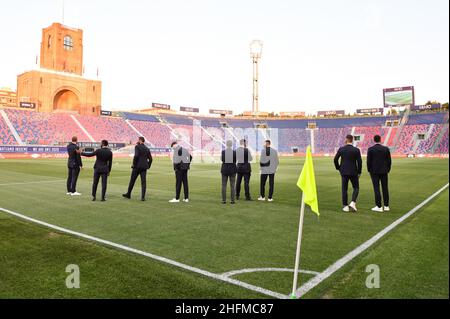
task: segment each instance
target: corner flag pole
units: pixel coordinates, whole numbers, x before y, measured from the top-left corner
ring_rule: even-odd
[[[304,192],[302,192],[302,197],[300,211],[300,215],[299,226],[297,244],[296,257],[295,262],[294,275],[292,293],[292,298],[296,298],[296,294],[298,279],[299,265],[300,259],[301,245],[302,235],[303,223],[305,206],[304,197]]]

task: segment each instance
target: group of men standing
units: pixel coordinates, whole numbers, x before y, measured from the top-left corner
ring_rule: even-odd
[[[248,148],[246,139],[241,139],[239,148],[233,149],[233,141],[226,141],[226,148],[221,152],[222,196],[222,203],[227,204],[227,185],[230,184],[231,205],[240,199],[242,179],[244,183],[245,200],[251,201],[250,186],[252,154]],[[100,148],[92,152],[82,152],[77,144],[77,138],[73,137],[71,143],[67,146],[68,160],[67,194],[73,196],[81,195],[76,189],[78,176],[83,166],[81,156],[91,157],[96,156],[92,189],[92,201],[96,200],[97,188],[101,177],[102,183],[101,202],[106,200],[107,179],[112,169],[113,152],[109,149],[107,140],[103,140]],[[353,135],[346,135],[346,145],[338,149],[334,159],[334,165],[341,175],[343,212],[357,211],[356,203],[359,193],[359,179],[362,172],[362,162],[360,150],[353,146]],[[375,144],[367,150],[367,169],[370,174],[374,190],[376,206],[371,210],[377,212],[389,211],[388,173],[391,169],[391,155],[388,147],[381,145],[381,139],[380,135],[374,135]],[[135,149],[130,180],[127,192],[121,195],[129,200],[136,181],[140,175],[141,181],[141,200],[145,202],[146,190],[146,175],[152,164],[153,160],[150,149],[146,146],[144,137],[139,137]],[[182,186],[184,191],[184,202],[189,202],[189,196],[188,173],[192,157],[188,150],[174,141],[171,146],[173,153],[173,166],[176,178],[175,197],[168,202],[179,204]],[[273,201],[275,175],[279,164],[278,152],[271,147],[271,140],[266,140],[260,156],[260,192],[259,201],[266,201],[265,190],[267,180],[269,180],[269,191],[267,199],[269,203]],[[352,185],[353,190],[350,203],[348,201],[348,187],[349,181]]]
[[[91,157],[96,156],[92,189],[92,200],[96,201],[97,188],[101,177],[102,183],[101,201],[106,201],[107,180],[112,168],[113,155],[108,146],[108,140],[102,140],[100,148],[92,152],[82,152],[77,143],[77,137],[73,137],[71,143],[67,146],[68,160],[67,194],[73,196],[82,195],[76,191],[78,175],[83,166],[81,156]],[[227,147],[222,152],[222,165],[221,169],[222,179],[222,202],[226,204],[226,189],[229,180],[231,192],[231,204],[240,199],[242,180],[244,184],[245,199],[251,201],[250,189],[251,165],[253,158],[251,153],[247,146],[247,142],[244,138],[240,143],[240,147],[234,151],[232,141],[227,141]],[[145,201],[146,191],[146,178],[147,172],[151,167],[153,160],[150,149],[146,146],[144,137],[139,137],[135,149],[130,180],[127,192],[121,195],[129,200],[138,176],[141,180],[141,201]],[[176,178],[175,191],[175,197],[168,202],[173,203],[179,203],[182,187],[184,192],[183,202],[189,202],[189,193],[188,174],[192,157],[188,150],[174,141],[171,145],[173,152],[173,166]],[[267,140],[263,149],[260,162],[261,170],[260,201],[265,201],[265,184],[269,178],[269,190],[268,201],[273,201],[274,187],[274,178],[279,162],[277,151],[271,147],[271,141]]]
[[[107,140],[103,140],[100,148],[92,152],[82,152],[77,143],[77,137],[74,136],[71,143],[67,147],[67,151],[69,156],[68,163],[67,194],[73,196],[80,196],[81,194],[76,191],[76,186],[79,173],[83,166],[81,156],[91,157],[95,156],[94,173],[92,189],[92,200],[96,202],[97,187],[101,177],[102,183],[101,201],[106,201],[107,179],[110,174],[112,168],[113,152],[109,149]],[[144,137],[139,137],[135,147],[135,151],[131,168],[132,170],[127,192],[121,195],[127,199],[131,199],[131,194],[138,176],[141,180],[141,201],[145,201],[147,180],[146,178],[147,172],[151,167],[153,160],[150,149],[146,146]],[[189,202],[189,190],[188,186],[187,173],[190,168],[190,164],[192,157],[186,149],[173,142],[172,146],[174,153],[173,163],[176,179],[176,197],[168,202],[176,203],[180,201],[181,186],[184,186],[184,202]]]
[[[352,211],[357,212],[356,202],[359,192],[359,179],[362,172],[362,162],[360,150],[353,146],[353,135],[346,135],[346,145],[340,148],[337,152],[334,158],[334,162],[336,169],[341,173],[342,191],[342,197],[343,211],[347,212]],[[374,190],[376,206],[371,210],[377,212],[389,211],[388,173],[390,172],[392,163],[390,151],[388,147],[381,145],[381,137],[375,134],[374,139],[375,144],[368,149],[367,156],[367,169],[370,174]],[[353,190],[350,204],[348,202],[348,186],[350,180]],[[381,198],[380,183],[383,195],[383,207]]]
[[[244,182],[245,198],[248,202],[252,200],[250,193],[250,179],[252,170],[251,165],[253,158],[251,153],[247,146],[247,141],[243,138],[240,142],[240,147],[234,150],[232,141],[226,141],[226,149],[223,150],[221,156],[222,165],[221,169],[222,179],[222,203],[226,205],[227,191],[227,185],[229,180],[230,186],[231,204],[235,204],[235,199],[240,200],[242,179]],[[260,192],[259,201],[265,201],[265,187],[268,178],[269,180],[269,192],[267,200],[273,202],[274,186],[274,178],[279,164],[279,160],[277,151],[271,147],[271,140],[266,140],[263,150],[261,151],[260,162],[261,175],[260,186]]]
[[[101,147],[93,152],[82,152],[77,144],[77,137],[73,136],[71,143],[67,147],[67,151],[69,156],[68,161],[67,195],[76,196],[82,195],[76,191],[76,186],[79,174],[83,166],[81,156],[91,157],[96,156],[96,160],[94,166],[94,173],[92,191],[93,201],[96,200],[97,189],[100,177],[102,181],[102,190],[101,194],[102,196],[101,201],[106,201],[106,196],[107,180],[112,168],[113,153],[108,147],[108,140],[101,140]]]

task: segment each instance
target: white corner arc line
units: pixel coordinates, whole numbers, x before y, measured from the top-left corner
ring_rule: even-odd
[[[150,253],[106,240],[68,229],[62,227],[38,220],[16,212],[0,207],[0,211],[43,226],[65,233],[96,242],[126,251],[140,255],[189,271],[211,278],[225,282],[275,298],[282,299],[287,299],[289,296],[279,293],[260,287],[256,286],[218,274],[214,273],[184,264],[167,258]]]
[[[286,268],[274,268],[271,267],[267,268],[250,268],[235,270],[229,271],[221,274],[226,277],[231,277],[237,275],[246,273],[259,272],[290,272],[294,273],[294,269]],[[300,269],[298,272],[300,273],[314,275],[318,275],[321,273],[314,271],[308,270],[304,270]]]
[[[315,277],[311,279],[296,290],[296,295],[298,297],[302,296],[315,287],[330,276],[341,268],[350,261],[363,252],[375,243],[385,235],[396,227],[405,220],[424,206],[448,187],[450,183],[448,183],[441,188],[418,205],[386,227],[371,238],[344,256],[331,265],[326,269]]]

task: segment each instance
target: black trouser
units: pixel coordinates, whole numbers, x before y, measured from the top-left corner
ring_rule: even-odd
[[[176,179],[176,199],[180,199],[181,187],[183,184],[184,194],[184,198],[187,199],[189,198],[188,176],[188,170],[177,170],[175,171]]]
[[[388,175],[386,174],[374,174],[370,173],[373,185],[375,196],[375,202],[377,207],[381,207],[381,200],[380,185],[380,181],[382,190],[384,206],[389,206],[389,201],[388,180]]]
[[[352,202],[356,202],[359,192],[359,180],[358,176],[354,176],[342,175],[342,202],[344,206],[348,206],[348,193],[347,195],[349,181],[351,182],[353,190],[352,197]]]
[[[70,168],[68,169],[67,188],[67,192],[74,193],[76,192],[76,186],[78,177],[79,175],[80,169],[79,167],[77,168]]]
[[[236,174],[230,175],[226,175],[222,174],[222,201],[225,202],[226,202],[226,191],[228,180],[229,178],[230,182],[231,202],[235,202],[235,190]]]
[[[96,197],[97,189],[100,178],[101,176],[102,182],[102,199],[104,199],[106,194],[107,185],[107,181],[108,173],[100,172],[96,170],[94,170],[94,174],[92,190],[92,195],[94,198]]]
[[[146,179],[147,169],[140,169],[134,168],[132,171],[128,189],[127,195],[131,196],[131,193],[135,184],[137,177],[140,176],[141,180],[141,198],[143,199],[145,198],[146,190]]]
[[[260,193],[261,197],[265,198],[265,187],[268,176],[269,178],[269,194],[268,198],[271,199],[272,199],[274,191],[274,180],[275,174],[261,174]]]
[[[241,184],[243,178],[244,180],[244,186],[246,199],[250,199],[249,183],[250,181],[251,173],[237,173],[236,192],[236,197],[239,198],[240,196],[241,188]]]

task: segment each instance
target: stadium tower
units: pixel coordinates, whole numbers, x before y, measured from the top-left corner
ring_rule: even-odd
[[[42,37],[39,69],[26,72],[17,76],[17,102],[19,107],[33,108],[41,112],[71,112],[86,115],[99,115],[101,110],[101,82],[83,77],[83,31],[65,26],[59,23],[53,23],[52,25],[42,30]]]

